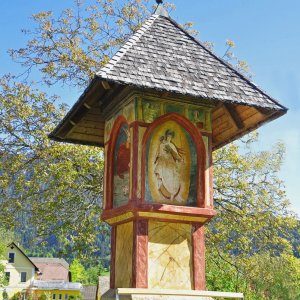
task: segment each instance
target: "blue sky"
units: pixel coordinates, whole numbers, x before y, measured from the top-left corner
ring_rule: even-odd
[[[255,75],[253,79],[260,87],[290,109],[287,115],[266,125],[259,130],[260,139],[257,145],[258,149],[269,149],[278,141],[283,141],[287,149],[286,157],[281,172],[281,178],[285,181],[288,197],[292,203],[292,207],[300,216],[300,199],[298,189],[300,185],[300,73],[300,19],[299,15],[300,9],[300,0],[178,0],[174,0],[177,10],[170,16],[180,23],[192,21],[200,33],[199,37],[203,41],[211,41],[215,43],[215,52],[221,56],[225,50],[225,40],[232,39],[236,44],[235,54],[240,59],[246,60],[250,65],[252,70]],[[29,15],[44,10],[53,10],[58,12],[63,8],[72,6],[74,2],[70,0],[59,1],[49,0],[1,0],[0,5],[1,16],[0,21],[0,74],[19,71],[19,67],[11,62],[5,51],[9,48],[18,48],[23,46],[27,38],[19,31],[23,28],[30,28],[32,24]],[[60,89],[56,88],[55,93],[61,95],[64,100],[71,105],[77,100],[78,92],[66,87]]]

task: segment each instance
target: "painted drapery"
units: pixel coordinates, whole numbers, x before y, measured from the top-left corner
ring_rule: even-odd
[[[176,122],[172,121],[167,121],[156,128],[147,142],[146,173],[146,201],[158,203],[181,205],[195,205],[196,193],[196,189],[195,185],[196,179],[196,152],[194,144],[188,132]]]
[[[129,195],[129,182],[130,160],[130,135],[128,126],[125,122],[120,128],[115,147],[114,152],[114,176],[113,181],[114,179],[113,190],[113,207],[118,207],[124,205],[128,203]]]

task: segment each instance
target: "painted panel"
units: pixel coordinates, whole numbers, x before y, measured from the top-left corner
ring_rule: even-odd
[[[161,110],[159,102],[149,101],[144,101],[142,106],[143,114],[143,118],[144,122],[148,123],[152,123],[154,120],[160,116],[160,110]]]
[[[173,121],[167,121],[155,129],[149,139],[146,146],[146,170],[145,197],[148,202],[160,203],[178,205],[196,206],[196,191],[197,169],[197,155],[195,146],[191,137],[187,131],[177,123]]]
[[[133,122],[135,119],[135,101],[133,101],[129,103],[125,106],[124,106],[123,110],[123,114],[125,118],[126,118],[129,123]]]
[[[111,138],[112,128],[114,123],[117,118],[117,117],[122,116],[126,119],[129,124],[135,121],[136,119],[136,115],[135,117],[136,111],[136,107],[135,103],[136,101],[135,99],[130,102],[129,102],[125,105],[122,106],[112,117],[107,119],[105,122],[104,138],[105,144]]]
[[[104,210],[107,206],[107,188],[106,188],[108,184],[108,161],[106,158],[104,161],[104,168],[103,189],[103,198],[102,207]],[[107,158],[108,156],[108,147],[109,146],[105,145],[104,150],[104,157]]]
[[[108,140],[109,140],[113,124],[114,119],[109,119],[111,120],[105,121],[104,139],[105,144]]]
[[[116,242],[115,273],[115,288],[124,288],[131,287],[132,281],[132,262],[133,240],[133,222],[128,222],[128,223],[117,225]]]
[[[210,180],[209,157],[208,153],[209,147],[209,140],[207,136],[202,136],[205,147],[206,154],[205,171],[205,192],[206,206],[210,206],[211,205],[210,194]]]
[[[140,179],[141,177],[142,159],[142,142],[144,134],[146,130],[146,128],[144,127],[139,127],[138,130],[138,139],[139,137],[138,146],[138,172],[137,193],[137,197],[140,198],[141,198],[142,182]]]
[[[176,113],[180,114],[184,116],[188,119],[195,124],[195,126],[201,130],[211,132],[211,107],[193,105],[176,101],[170,101],[157,98],[157,99],[153,98],[149,99],[138,99],[137,104],[136,110],[138,111],[138,115],[137,119],[144,121],[146,123],[151,123],[161,116],[167,113]]]
[[[184,115],[184,106],[176,104],[168,103],[166,103],[165,108],[165,112],[168,113],[178,113]]]
[[[189,112],[188,118],[199,128],[201,129],[205,127],[205,111],[204,111],[200,109],[190,109]]]
[[[116,141],[114,152],[114,171],[113,176],[114,174],[113,195],[113,207],[118,207],[124,205],[128,203],[130,185],[129,187],[130,175],[130,134],[128,125],[124,123],[121,127]]]
[[[190,224],[170,223],[153,221],[149,221],[149,233],[148,252],[149,256],[148,265],[148,288],[179,289],[191,290],[193,287],[193,277],[192,246],[192,227]]]

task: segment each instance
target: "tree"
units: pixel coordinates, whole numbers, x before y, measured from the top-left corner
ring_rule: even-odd
[[[81,89],[86,86],[91,77],[108,59],[133,31],[137,30],[144,19],[149,15],[151,9],[149,0],[114,1],[95,0],[94,5],[85,6],[76,1],[75,10],[67,9],[58,17],[50,12],[42,12],[34,15],[35,29],[25,32],[31,35],[25,48],[10,51],[12,58],[24,67],[23,82],[18,78],[6,75],[0,80],[0,167],[1,173],[0,186],[2,194],[0,216],[7,228],[19,227],[26,222],[35,226],[36,241],[43,241],[52,234],[56,235],[63,248],[61,255],[71,252],[76,257],[86,259],[97,252],[97,233],[102,232],[104,236],[109,231],[99,220],[102,184],[103,154],[101,149],[97,148],[54,143],[48,139],[47,135],[62,118],[68,108],[64,105],[58,105],[59,99],[38,90],[29,80],[32,69],[40,71],[44,90],[48,86],[67,84]],[[253,144],[250,140],[242,151],[239,143],[232,144],[219,150],[214,154],[215,202],[219,214],[213,220],[207,229],[208,286],[220,290],[244,290],[251,298],[254,290],[257,295],[267,292],[271,294],[259,280],[259,275],[251,270],[266,258],[274,262],[290,261],[283,270],[287,274],[294,268],[298,270],[297,263],[292,258],[292,240],[291,231],[295,231],[298,226],[295,216],[289,211],[282,182],[277,177],[284,154],[283,145],[277,145],[272,152],[258,152],[250,149]],[[227,41],[227,49],[223,57],[239,64],[244,71],[248,71],[246,63],[237,61],[231,50],[234,46],[233,41]],[[267,262],[265,271],[275,280],[276,273]],[[174,7],[169,3],[169,10]],[[192,24],[185,24],[189,29]],[[276,282],[283,282],[279,277]]]
[[[295,258],[292,264],[289,259],[293,257],[293,230],[299,227],[296,217],[289,209],[289,204],[286,198],[282,181],[278,178],[278,174],[284,154],[284,148],[282,144],[276,145],[272,151],[257,152],[250,148],[256,143],[252,140],[248,140],[242,152],[240,144],[232,144],[221,149],[214,153],[214,173],[215,179],[214,186],[215,192],[214,197],[218,216],[211,221],[207,229],[208,263],[209,285],[213,288],[235,291],[241,291],[252,294],[251,286],[255,285],[257,294],[268,291],[270,297],[279,296],[278,291],[269,287],[266,281],[267,276],[262,276],[263,272],[268,274],[270,285],[276,285],[272,281],[279,283],[278,273],[271,266],[277,264],[283,264],[283,260],[289,262],[284,271],[287,277],[288,269],[294,268],[294,278],[290,281],[282,281],[282,291],[294,281],[295,285],[293,289],[295,293],[300,293],[299,273],[300,274],[299,264]],[[222,274],[218,280],[214,281],[220,272]]]
[[[104,272],[104,269],[101,264],[95,264],[95,263],[91,266],[90,267],[86,267],[81,263],[79,259],[74,259],[72,263],[70,265],[70,271],[72,275],[72,281],[75,282],[79,282],[85,285],[97,285],[99,276]]]
[[[9,243],[13,241],[13,234],[10,232],[9,232],[0,226],[0,287],[6,286],[7,284],[7,280],[5,276],[5,260],[7,260],[6,253],[7,255],[7,247]],[[5,290],[3,292],[3,299],[5,298],[4,296],[6,296],[5,293],[7,294]]]
[[[2,293],[2,299],[4,300],[8,300],[9,298],[7,291],[4,289]]]
[[[32,16],[37,25],[33,31],[26,31],[27,34],[33,35],[33,38],[28,40],[26,47],[16,50],[10,50],[10,54],[14,60],[22,64],[25,69],[25,73],[29,72],[34,68],[38,68],[43,77],[43,81],[49,85],[57,83],[68,84],[76,87],[85,88],[89,80],[92,78],[99,68],[105,64],[109,58],[126,39],[141,26],[142,22],[148,17],[153,9],[150,5],[153,1],[145,0],[132,0],[121,3],[120,1],[112,0],[108,1],[102,0],[95,0],[92,5],[85,6],[77,0],[74,9],[70,9],[64,10],[60,16],[56,17],[51,11],[38,13]],[[171,9],[173,7],[170,3],[166,5]]]
[[[79,282],[84,283],[86,276],[86,272],[84,267],[80,262],[78,259],[74,259],[72,263],[70,265],[70,270],[72,278],[72,282]]]
[[[83,249],[87,249],[84,243],[94,241],[95,234],[102,228],[99,222],[103,159],[102,150],[95,148],[60,144],[51,142],[46,135],[62,117],[65,112],[64,105],[57,108],[54,105],[55,97],[49,97],[44,93],[38,91],[22,83],[17,83],[10,77],[5,77],[0,82],[0,110],[1,114],[0,127],[0,151],[1,155],[0,168],[3,172],[0,183],[0,187],[2,191],[1,206],[1,218],[7,228],[22,226],[27,222],[36,226],[36,231],[40,237],[47,236],[52,233],[57,233],[61,238],[61,242],[81,250],[82,255],[86,254]],[[85,232],[85,242],[80,237]]]

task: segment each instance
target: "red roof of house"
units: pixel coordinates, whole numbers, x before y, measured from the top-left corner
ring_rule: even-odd
[[[32,257],[30,258],[38,268],[40,272],[38,274],[37,278],[38,280],[49,281],[64,281],[68,282],[69,280],[69,266],[67,262],[63,259],[59,258],[44,258]]]

